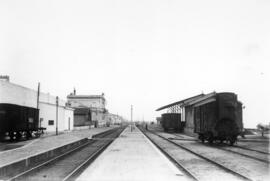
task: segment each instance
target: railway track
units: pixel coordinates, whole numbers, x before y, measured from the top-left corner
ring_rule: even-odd
[[[215,146],[212,146],[207,144],[203,144],[203,145],[218,149],[219,149],[233,153],[239,155],[246,157],[262,162],[270,164],[269,163],[269,157],[270,153],[258,150],[248,148],[236,145],[230,146],[228,148],[227,144],[215,144]],[[190,141],[198,141],[200,140],[194,139],[185,138],[177,134],[173,134],[171,135],[178,137],[176,138],[168,138],[173,140]],[[227,147],[224,147],[225,146]]]
[[[259,153],[265,154],[266,155],[270,155],[270,153],[269,152],[259,151],[261,150],[251,149],[246,147],[235,145],[232,146],[234,147],[241,148],[247,150],[253,151]]]
[[[203,145],[218,149],[219,149],[233,153],[239,155],[253,159],[262,162],[270,164],[269,157],[270,153],[254,149],[251,149],[246,147],[235,145],[227,147],[227,146],[228,145],[223,143],[221,144],[215,144],[215,146],[212,146],[207,144],[203,144]],[[178,138],[167,138],[173,140],[190,141],[198,141],[199,143],[199,140],[186,138],[180,135],[171,133],[174,136]],[[226,147],[224,147],[225,145]]]
[[[239,155],[256,160],[262,162],[270,164],[269,163],[269,154],[264,152],[259,152],[256,150],[249,149],[242,147],[238,146],[226,147],[215,146],[214,148],[220,149],[226,151]],[[209,146],[212,147],[214,146]]]
[[[144,132],[146,131],[141,128],[139,128],[142,132],[156,147],[170,160],[182,171],[187,175],[190,180],[197,181],[200,179],[194,174],[190,171],[183,165],[167,152],[158,144],[151,139],[152,138],[148,136],[146,132]]]
[[[73,180],[88,166],[97,158],[99,154],[100,154],[119,136],[124,129],[124,127],[116,129],[110,131],[93,138],[83,145],[68,152],[39,165],[25,172],[19,174],[10,178],[6,178],[5,180],[13,181],[14,180],[34,180],[32,181],[41,180],[49,180],[47,181],[55,180],[59,180],[66,181]]]
[[[162,142],[168,146],[168,143],[178,148],[178,155],[181,154],[180,158],[178,162],[181,166],[185,167],[185,170],[194,176],[195,176],[195,180],[211,180],[211,178],[207,178],[208,173],[209,171],[209,175],[215,175],[215,171],[217,175],[219,175],[221,171],[234,177],[234,179],[239,180],[254,180],[254,177],[250,176],[235,170],[228,167],[201,154],[195,152],[191,149],[182,145],[183,144],[179,144],[172,140],[151,131],[145,132],[142,130],[149,139],[163,151],[161,152],[167,152],[166,155],[172,155],[168,152],[170,152],[170,150],[165,151],[166,148],[161,146],[163,145],[156,142],[163,140]],[[181,160],[181,156],[183,159],[185,153],[181,150],[184,150],[189,153],[196,156],[197,158],[192,157],[192,159],[188,161],[191,162],[200,157],[200,161],[199,159],[195,162],[204,162],[200,168],[194,168],[185,163],[189,162],[186,160]],[[210,167],[208,163],[213,164],[215,168],[206,170],[203,169],[203,167]],[[204,172],[199,174],[200,170],[199,169],[205,170],[204,171]],[[170,158],[172,160],[177,160],[177,158]],[[172,146],[172,150],[175,149]],[[169,156],[169,157],[173,157],[174,156]],[[181,164],[181,162],[183,163],[185,164]],[[197,163],[193,163],[193,165],[195,164]],[[156,138],[158,137],[159,139]],[[218,168],[220,169],[215,169]]]

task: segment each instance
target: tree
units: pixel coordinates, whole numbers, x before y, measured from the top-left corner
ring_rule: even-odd
[[[264,125],[260,123],[257,125],[257,129],[261,131],[262,137],[264,136],[264,132],[270,129],[269,128],[267,125]]]

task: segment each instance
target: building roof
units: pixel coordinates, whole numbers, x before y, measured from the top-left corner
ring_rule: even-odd
[[[105,100],[104,96],[102,95],[77,95],[71,94],[66,97],[69,99],[90,99],[97,98],[101,98]]]
[[[32,89],[27,87],[10,82],[2,80],[0,80],[0,102],[10,103],[18,105],[36,108],[37,106],[37,90]],[[50,95],[49,93],[45,93],[41,91],[40,90],[39,99],[39,103],[43,103],[47,104],[56,105],[56,96]],[[59,106],[65,107],[66,105],[66,101],[59,98],[58,103]],[[9,98],[12,97],[12,99]]]
[[[187,106],[197,104],[201,105],[215,101],[216,101],[216,94],[218,93],[214,92],[212,92],[210,93],[205,95],[201,97],[199,97],[196,99],[192,100],[185,104],[185,106]]]
[[[186,104],[191,101],[195,100],[204,96],[204,94],[201,94],[194,96],[183,100],[172,103],[161,107],[155,110],[158,111],[159,111],[173,106],[178,105],[182,106]]]
[[[188,98],[177,102],[175,102],[171,104],[158,108],[156,111],[158,111],[175,106],[176,105],[180,106],[181,107],[189,106],[194,105],[195,107],[198,106],[206,104],[212,102],[216,101],[216,95],[219,94],[229,93],[232,94],[232,92],[226,92],[216,93],[215,91],[207,94],[200,94],[193,97]],[[242,104],[239,100],[238,102]]]

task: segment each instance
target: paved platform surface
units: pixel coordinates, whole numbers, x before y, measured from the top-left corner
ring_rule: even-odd
[[[1,167],[19,160],[30,157],[31,156],[56,148],[60,147],[73,142],[78,141],[84,138],[91,138],[93,134],[94,135],[105,131],[116,127],[106,127],[102,128],[95,128],[84,130],[73,131],[65,133],[62,133],[56,136],[57,135],[52,134],[46,135],[37,139],[34,139],[26,142],[24,146],[14,149],[0,152],[0,167]],[[22,144],[19,141],[18,144]]]
[[[181,171],[177,168],[145,137],[141,131],[136,128],[131,133],[130,127],[127,127],[119,137],[76,179],[79,181],[91,180],[98,181],[112,180],[117,181],[126,181],[149,180],[164,180],[169,181],[178,180],[187,180]]]

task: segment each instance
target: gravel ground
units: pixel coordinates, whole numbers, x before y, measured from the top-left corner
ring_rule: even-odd
[[[270,153],[270,142],[269,135],[265,135],[265,137],[261,137],[261,135],[247,135],[246,138],[240,138],[242,137],[237,138],[240,140],[236,143],[236,145],[247,148],[256,150]],[[192,139],[197,140],[197,138],[193,137],[180,133],[170,133],[171,137],[177,139],[179,136],[179,138],[188,139]],[[155,124],[154,125],[150,125],[148,128],[151,130],[157,131],[163,133],[164,133],[163,129],[159,126]]]
[[[266,152],[270,153],[269,152],[269,142],[244,142],[238,141],[236,145],[239,146],[247,148],[256,150]]]
[[[176,160],[188,170],[199,180],[208,180],[206,181],[213,180],[240,180],[239,178],[227,172],[215,165],[193,154],[174,145],[165,140],[161,139],[161,138],[150,133],[147,134],[152,138],[154,142],[155,142],[171,156]],[[193,141],[189,142],[186,141],[185,143],[193,143]]]
[[[237,154],[231,153],[227,151],[221,150],[214,147],[210,147],[206,145],[204,145],[199,142],[195,141],[183,141],[175,139],[173,141],[186,147],[197,153],[199,153],[206,157],[219,163],[241,174],[253,179],[254,180],[267,180],[270,178],[269,175],[269,164],[248,158],[245,157]],[[172,137],[172,134],[164,133],[160,133],[159,131],[159,134],[163,136],[168,138]],[[254,142],[251,143],[254,144]],[[230,147],[229,145],[228,148]]]

